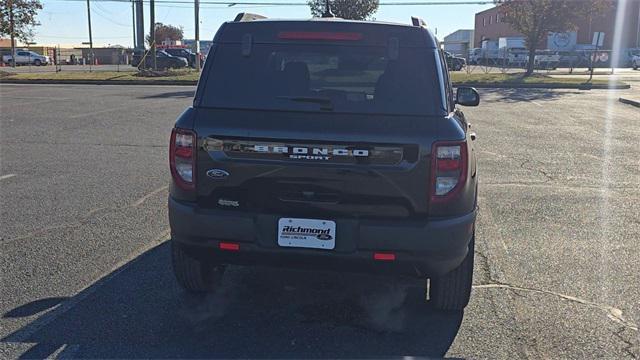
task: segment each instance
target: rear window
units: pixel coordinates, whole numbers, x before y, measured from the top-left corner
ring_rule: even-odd
[[[357,46],[318,44],[309,45],[291,44],[254,44],[248,57],[243,55],[241,45],[224,43],[215,49],[208,79],[201,97],[201,106],[208,107],[302,111],[327,111],[361,113],[427,115],[434,115],[442,113],[434,50],[425,48],[400,47],[397,56],[390,60],[388,47],[374,46]]]

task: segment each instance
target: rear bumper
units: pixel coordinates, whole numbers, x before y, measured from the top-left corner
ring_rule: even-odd
[[[329,270],[398,273],[406,275],[431,276],[444,274],[456,268],[467,255],[469,243],[473,235],[475,220],[477,211],[455,218],[424,220],[367,220],[343,218],[332,218],[336,223],[336,245],[334,250],[284,248],[277,245],[277,225],[280,217],[296,217],[292,214],[274,215],[199,208],[192,204],[177,201],[169,197],[169,218],[173,240],[183,245],[195,256],[226,264],[278,266]],[[394,261],[376,261],[373,257],[374,252],[393,252],[396,257]],[[219,242],[231,242],[239,244],[239,251],[219,250]]]

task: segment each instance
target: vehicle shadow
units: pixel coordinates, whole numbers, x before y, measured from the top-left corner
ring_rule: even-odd
[[[139,97],[139,99],[148,99],[169,98],[193,98],[194,94],[195,94],[195,90],[189,90],[187,91],[181,91],[167,92],[156,94],[144,96]]]
[[[504,102],[511,103],[531,101],[545,101],[554,100],[569,95],[581,94],[581,91],[577,90],[540,89],[503,88],[499,89],[480,89],[481,96],[490,95],[486,97],[481,97],[481,103],[485,103]]]
[[[20,358],[45,358],[57,351],[57,356],[81,358],[293,358],[380,357],[389,358],[405,356],[443,357],[456,337],[463,318],[463,312],[438,312],[422,302],[422,288],[415,282],[373,276],[260,268],[230,267],[216,293],[205,296],[190,296],[178,288],[171,272],[168,244],[164,243],[133,260],[30,324],[4,338],[2,342],[35,344]]]

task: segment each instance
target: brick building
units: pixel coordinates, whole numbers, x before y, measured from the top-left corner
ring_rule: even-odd
[[[546,48],[563,47],[557,49],[570,51],[590,48],[594,32],[605,32],[603,49],[612,49],[613,45],[617,11],[618,6],[625,6],[621,13],[623,18],[617,20],[623,23],[620,27],[622,37],[621,42],[623,49],[640,48],[640,0],[618,0],[612,8],[591,21],[586,20],[579,22],[576,30],[557,36],[551,33],[548,40],[543,42],[540,47]],[[518,37],[523,35],[513,29],[504,20],[500,10],[500,5],[475,14],[474,46],[479,48],[489,42],[497,42],[500,37]]]

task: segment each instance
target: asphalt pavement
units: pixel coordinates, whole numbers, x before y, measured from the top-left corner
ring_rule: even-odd
[[[485,358],[640,358],[640,270],[640,159],[640,109],[618,102],[619,97],[632,94],[639,89],[619,91],[517,90],[483,90],[481,107],[464,109],[478,137],[480,189],[475,276],[471,303],[464,312],[438,312],[422,301],[422,281],[376,276],[259,268],[229,267],[218,292],[204,297],[189,296],[179,289],[171,273],[166,198],[169,179],[167,145],[173,121],[191,101],[194,87],[57,85],[0,85],[0,358],[212,358],[349,358],[436,357]]]

